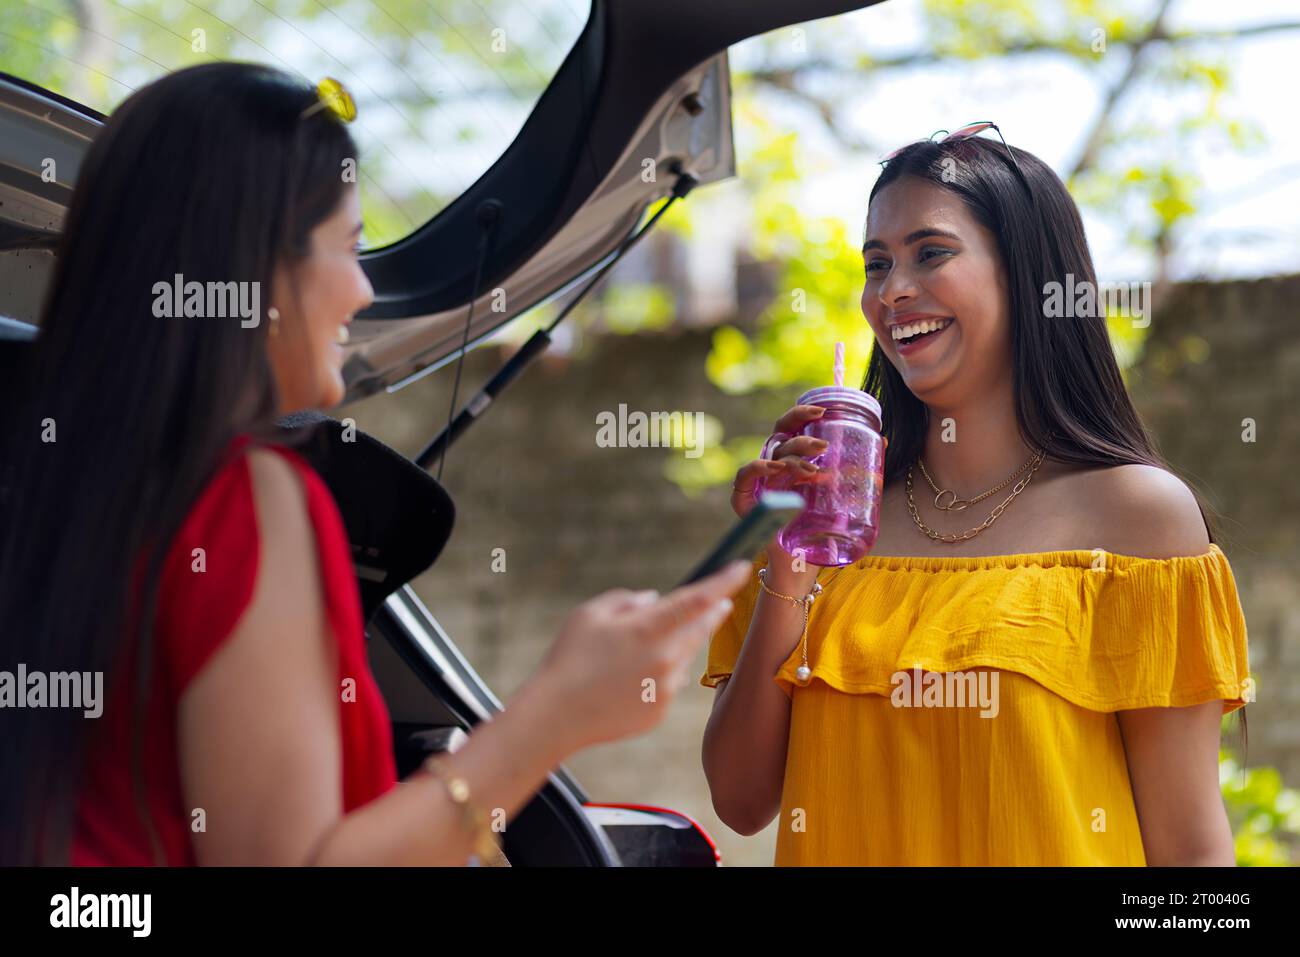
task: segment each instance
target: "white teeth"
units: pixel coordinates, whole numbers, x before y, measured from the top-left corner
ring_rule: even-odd
[[[946,327],[954,320],[950,318],[925,320],[898,326],[892,327],[891,332],[892,337],[895,341],[899,341],[911,338],[922,333],[933,331]]]

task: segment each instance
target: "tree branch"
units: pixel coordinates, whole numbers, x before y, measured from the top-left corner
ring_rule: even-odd
[[[1139,31],[1130,36],[1107,39],[1110,47],[1148,46],[1158,44],[1178,45],[1208,40],[1230,40],[1300,29],[1300,21],[1278,21],[1222,31],[1183,31],[1171,32],[1166,29]],[[1063,38],[1056,40],[1033,39],[1011,44],[989,52],[990,56],[1007,56],[1043,53],[1067,53],[1088,59],[1094,58],[1089,45],[1071,38]],[[823,72],[847,74],[859,69],[846,67],[843,63],[820,59],[803,60],[797,68],[777,67],[748,71],[743,74],[757,82],[779,85],[783,77],[797,73]],[[953,60],[951,55],[932,50],[923,50],[888,57],[868,58],[869,69],[895,69],[929,65]]]
[[[1072,177],[1094,166],[1109,125],[1112,110],[1130,87],[1139,73],[1143,54],[1150,44],[1164,33],[1164,19],[1173,0],[1161,0],[1161,4],[1157,11],[1145,36],[1133,45],[1126,71],[1107,91],[1104,102],[1085,141],[1085,145],[1068,177]]]
[[[774,89],[800,100],[808,105],[818,114],[827,130],[834,137],[846,148],[854,152],[865,152],[871,145],[849,134],[843,129],[835,114],[835,105],[828,101],[798,86],[795,81],[798,71],[790,70],[769,71],[767,78],[763,82]]]

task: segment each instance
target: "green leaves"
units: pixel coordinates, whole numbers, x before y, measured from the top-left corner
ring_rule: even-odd
[[[624,283],[610,285],[602,294],[599,307],[602,317],[610,331],[621,334],[664,329],[671,324],[675,316],[674,301],[671,291],[662,285],[650,283]]]
[[[373,247],[397,241],[428,220],[486,170],[511,141],[581,30],[586,11],[563,0],[539,0],[524,7],[512,0],[372,0],[360,5],[339,0],[266,0],[232,3],[192,3],[185,0],[117,0],[111,3],[74,3],[69,0],[25,0],[0,5],[0,68],[108,114],[134,89],[166,72],[201,63],[230,59],[261,62],[298,74],[312,86],[326,75],[337,76],[357,98],[358,116],[351,129],[362,153],[358,178],[366,211],[366,245]]]
[[[1237,862],[1239,866],[1289,866],[1294,864],[1300,841],[1300,791],[1286,788],[1278,771],[1271,767],[1242,769],[1231,751],[1220,750],[1220,783],[1236,846]]]

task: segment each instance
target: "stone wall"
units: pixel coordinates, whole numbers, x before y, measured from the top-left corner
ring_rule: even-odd
[[[1249,629],[1251,669],[1257,683],[1257,701],[1248,707],[1249,763],[1276,765],[1290,787],[1300,787],[1300,480],[1300,414],[1300,274],[1252,281],[1179,284],[1154,316],[1141,363],[1131,372],[1130,391],[1170,465],[1199,490],[1217,515],[1219,542],[1231,560]],[[1236,743],[1236,730],[1225,740]]]

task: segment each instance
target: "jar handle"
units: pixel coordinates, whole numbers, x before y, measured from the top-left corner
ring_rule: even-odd
[[[774,432],[763,445],[759,458],[765,460],[769,459],[771,454],[777,446],[795,436],[785,432]],[[754,493],[756,498],[766,489],[765,477],[761,475],[756,479]]]

